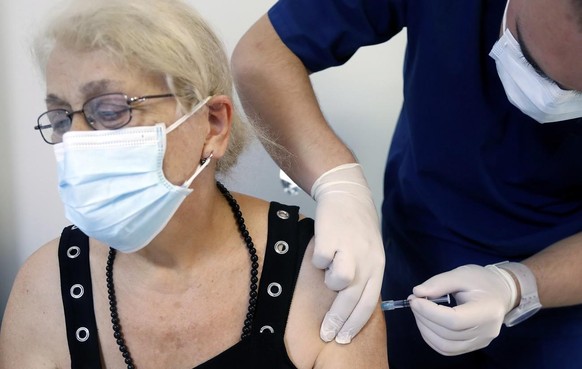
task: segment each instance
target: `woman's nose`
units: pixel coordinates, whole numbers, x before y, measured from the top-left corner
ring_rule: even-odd
[[[72,113],[71,113],[70,117],[71,121],[71,131],[86,131],[93,130],[93,129],[89,122],[88,122],[84,113],[81,109],[80,111],[76,111]]]

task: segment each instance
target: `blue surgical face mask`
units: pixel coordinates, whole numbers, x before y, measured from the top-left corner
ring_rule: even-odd
[[[536,71],[525,58],[518,43],[506,26],[506,18],[509,2],[508,0],[502,23],[503,35],[494,45],[489,55],[496,61],[497,71],[510,102],[524,113],[541,123],[561,121],[581,117],[582,113],[582,94],[572,91],[563,90],[556,83],[541,76]]]
[[[153,126],[135,127],[114,130],[92,131],[70,131],[64,135],[63,142],[54,146],[55,155],[57,160],[59,193],[64,204],[66,217],[86,234],[122,252],[134,252],[144,247],[157,235],[161,232],[183,201],[192,191],[189,187],[193,180],[210,162],[209,158],[199,165],[191,177],[180,186],[176,186],[168,181],[163,172],[163,161],[166,148],[166,135],[184,122],[207,102],[209,97],[196,106],[192,111],[167,128],[163,122]]]

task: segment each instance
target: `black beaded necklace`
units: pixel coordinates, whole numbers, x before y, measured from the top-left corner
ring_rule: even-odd
[[[221,193],[229,203],[239,229],[241,235],[245,242],[250,256],[251,268],[249,303],[248,309],[241,336],[241,340],[250,336],[254,314],[256,309],[257,298],[258,266],[258,257],[251,237],[246,227],[239,205],[231,194],[218,180],[216,184]],[[116,249],[110,248],[107,260],[106,271],[106,278],[111,316],[111,321],[115,338],[126,364],[128,369],[136,369],[135,365],[127,347],[122,333],[122,329],[117,309],[117,303],[113,278],[113,266],[116,254]]]

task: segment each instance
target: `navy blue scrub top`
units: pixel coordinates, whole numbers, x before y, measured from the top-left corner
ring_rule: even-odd
[[[404,102],[390,148],[385,174],[382,226],[387,258],[383,289],[384,299],[406,298],[414,286],[437,274],[464,264],[488,264],[506,260],[521,260],[558,241],[582,230],[582,119],[540,125],[509,103],[497,73],[495,63],[488,55],[498,38],[506,0],[281,0],[269,11],[269,17],[278,35],[312,72],[345,63],[361,46],[383,43],[406,27],[408,41],[404,63]],[[582,361],[582,306],[556,309],[544,309],[526,322],[511,328],[502,327],[501,334],[486,349],[454,357],[440,356],[422,340],[410,311],[397,311],[386,314],[390,368],[436,368],[514,369],[581,368]]]
[[[521,260],[555,242],[582,230],[582,119],[541,125],[522,113],[508,101],[497,73],[494,60],[488,55],[499,35],[505,0],[280,0],[269,12],[270,19],[283,42],[314,72],[346,62],[361,46],[382,43],[406,28],[408,42],[404,64],[404,102],[391,145],[386,170],[382,218],[384,236],[403,249],[400,262],[411,260],[425,268],[417,277],[421,279],[466,263],[486,264],[503,260]]]

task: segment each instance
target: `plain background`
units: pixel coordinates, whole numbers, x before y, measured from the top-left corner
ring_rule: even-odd
[[[52,147],[43,142],[38,132],[33,130],[38,114],[44,111],[44,87],[30,54],[30,45],[38,23],[49,14],[56,1],[36,0],[0,0],[0,9],[0,130],[0,316],[2,316],[14,277],[26,258],[45,243],[59,235],[63,227],[67,224],[57,192],[56,172]],[[361,49],[346,65],[318,73],[312,77],[319,100],[326,117],[340,137],[350,146],[362,164],[375,198],[377,208],[380,209],[384,167],[390,140],[402,101],[402,63],[406,35],[402,33],[385,44]],[[259,144],[254,143],[240,159],[239,164],[224,181],[229,190],[248,193],[269,200],[300,205],[303,213],[309,216],[314,216],[314,203],[304,192],[294,196],[284,193],[280,182],[278,169]],[[188,0],[212,25],[224,42],[229,55],[244,32],[274,4],[275,0]]]

